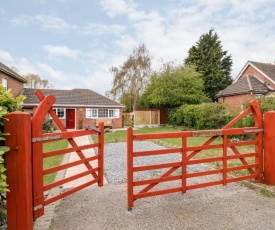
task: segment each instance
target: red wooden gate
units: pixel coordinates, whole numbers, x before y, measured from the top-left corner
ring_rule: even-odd
[[[41,91],[37,90],[36,93],[41,102],[35,111],[32,121],[32,145],[33,167],[33,192],[34,214],[34,220],[44,214],[44,206],[97,182],[99,186],[103,186],[103,162],[104,140],[104,126],[102,122],[100,125],[100,129],[96,129],[67,131],[63,123],[59,119],[52,108],[52,107],[55,102],[54,96],[50,95],[44,97]],[[47,185],[43,185],[43,177],[42,176],[72,167],[83,164],[84,164],[88,171],[86,171],[52,183]],[[43,159],[49,157],[70,153],[76,152],[79,157],[79,160],[43,170]],[[51,189],[88,175],[92,176],[90,181],[52,197],[44,199],[44,192]],[[70,144],[70,148],[43,153],[43,143],[60,140],[63,140],[67,139]],[[49,114],[59,128],[61,132],[47,133],[42,133],[42,128],[45,117]],[[78,146],[74,139],[76,137],[87,135],[91,135],[93,134],[98,134],[98,143]],[[86,157],[82,150],[98,147],[98,155],[90,157]],[[91,164],[92,161],[96,162],[98,166],[94,167]]]
[[[223,128],[219,130],[206,130],[168,133],[140,134],[133,134],[133,130],[130,126],[128,129],[127,150],[127,170],[128,176],[127,180],[128,192],[128,209],[131,210],[135,200],[142,198],[171,193],[176,192],[180,192],[184,193],[188,190],[221,184],[225,186],[228,183],[244,180],[251,179],[261,182],[263,175],[263,149],[262,142],[263,134],[262,115],[257,102],[254,101],[249,103],[249,108],[234,119]],[[133,140],[161,139],[163,138],[181,138],[183,144],[178,148],[171,148],[159,150],[141,151],[134,151]],[[134,166],[134,158],[139,157],[155,156],[163,154],[174,154],[181,153],[181,161],[177,162],[150,165]],[[143,180],[134,181],[134,173],[143,171],[153,170],[167,168],[169,169],[159,177]],[[212,163],[217,162],[223,166],[219,168],[212,168],[205,171],[187,173],[187,165],[191,165],[207,163]],[[255,122],[255,127],[237,128],[232,128],[237,122],[250,113],[252,112]],[[212,136],[200,146],[189,146],[187,142],[188,138],[196,137],[197,136]],[[201,152],[207,150],[213,150],[220,149],[221,154],[215,157],[199,159],[193,159]],[[160,184],[169,181],[180,181],[180,186],[158,190],[155,187]],[[230,140],[230,136],[249,134],[255,138],[251,140],[234,142]],[[211,175],[220,175],[221,179],[211,176],[210,181],[196,182],[191,185],[189,179],[199,177],[208,177]],[[229,162],[237,158],[243,164],[239,166],[230,167]],[[240,149],[241,146],[254,146],[253,152],[242,152]],[[247,171],[247,175],[238,175],[233,177],[231,173],[241,170]],[[181,168],[181,174],[172,175],[174,172]],[[213,143],[219,136],[222,140],[216,143]],[[248,162],[247,158],[253,158],[254,162]],[[141,190],[138,188],[144,186]]]

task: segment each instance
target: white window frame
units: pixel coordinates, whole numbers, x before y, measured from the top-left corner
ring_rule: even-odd
[[[64,108],[53,108],[53,109],[58,117],[58,118],[62,119],[65,119],[66,115],[66,109]],[[58,111],[59,110],[63,110],[63,116],[59,116]]]
[[[86,108],[86,118],[92,118],[90,119],[99,118],[103,118],[101,119],[107,118],[105,119],[110,118],[118,118],[119,116],[119,109],[115,109],[99,108],[95,108],[97,109],[93,108],[92,109],[90,108]],[[108,110],[107,111],[107,112],[105,111],[104,114],[104,115],[108,115],[103,117],[101,116],[99,116],[99,114],[100,110]]]
[[[120,109],[115,109],[114,114],[114,118],[119,118],[120,116]]]
[[[7,92],[8,88],[8,82],[7,78],[2,78],[2,85],[6,90]]]
[[[98,110],[96,109],[91,109],[91,118],[97,118],[98,116]]]
[[[262,98],[263,95],[261,94],[255,94],[255,98]]]

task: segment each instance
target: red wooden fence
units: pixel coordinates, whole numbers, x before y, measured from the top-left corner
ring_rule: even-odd
[[[171,193],[176,192],[180,192],[184,193],[188,190],[221,184],[225,185],[228,183],[255,178],[257,182],[261,182],[263,174],[263,166],[262,159],[263,155],[262,142],[263,133],[262,116],[258,102],[250,102],[249,108],[229,123],[223,129],[217,130],[207,130],[167,133],[139,134],[133,134],[133,129],[129,126],[128,131],[127,149],[128,155],[127,161],[128,173],[127,184],[128,182],[128,209],[131,210],[135,200],[142,198]],[[181,138],[183,144],[178,148],[171,148],[159,150],[141,151],[134,151],[134,141],[140,140],[157,139],[163,138]],[[134,166],[134,158],[138,157],[155,156],[163,154],[174,154],[181,153],[181,161],[177,162],[150,165]],[[201,164],[221,161],[222,168],[215,169],[199,172],[188,173],[186,169],[187,165]],[[159,169],[167,168],[169,169],[158,178],[134,181],[134,173],[144,171]],[[256,122],[254,127],[238,128],[231,128],[251,111]],[[214,174],[222,174],[221,179],[193,184],[188,184],[186,179],[212,175]],[[215,157],[200,159],[193,159],[197,154],[204,150],[210,150],[213,149],[221,149],[223,155]],[[196,136],[213,136],[201,146],[188,146],[187,139]],[[231,142],[229,137],[233,135],[241,135],[243,134],[254,134],[254,140],[235,142]],[[159,190],[154,189],[157,185],[170,181],[182,181],[178,187]],[[254,144],[255,148],[253,152],[241,153],[238,148],[240,146],[249,146]],[[250,175],[232,177],[228,174],[238,170],[247,170]],[[228,161],[233,159],[238,159],[242,162],[243,166],[228,167]],[[223,138],[221,143],[210,144],[219,137]],[[255,161],[249,164],[246,159],[249,157],[254,157]],[[177,170],[181,168],[182,171],[180,175],[171,175]],[[230,148],[234,155],[227,153]],[[136,192],[135,192],[140,186],[145,186]]]

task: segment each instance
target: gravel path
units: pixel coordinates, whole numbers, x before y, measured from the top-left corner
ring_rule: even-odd
[[[119,143],[113,143],[105,145],[104,158],[104,168],[106,180],[110,183],[127,183],[127,143],[123,142]],[[177,162],[181,161],[181,155],[178,153],[174,154],[166,154],[154,156],[144,157],[136,157],[134,160],[134,165],[148,165],[164,163]],[[134,151],[139,151],[152,150],[163,149],[163,147],[148,141],[141,141],[137,142],[134,142]],[[139,172],[134,173],[134,180],[139,180],[157,177],[168,169],[161,169],[159,170],[154,170]],[[206,169],[206,167],[202,165],[191,165],[193,166],[188,166],[187,171],[201,171]],[[177,170],[174,174],[178,173]]]

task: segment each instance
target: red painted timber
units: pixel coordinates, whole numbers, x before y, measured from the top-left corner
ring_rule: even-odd
[[[133,207],[133,203],[136,199],[175,192],[181,191],[183,194],[187,190],[223,184],[223,185],[227,185],[227,183],[255,178],[257,181],[261,178],[260,174],[262,161],[262,150],[261,152],[263,130],[262,121],[262,116],[258,102],[249,102],[249,108],[226,125],[223,129],[217,130],[207,130],[167,133],[138,134],[134,135],[132,128],[128,129],[128,178],[131,178],[131,181],[128,180],[128,191],[132,191],[132,195],[128,193],[128,205],[131,201],[131,208]],[[176,148],[160,150],[154,150],[138,152],[133,152],[133,140],[158,139],[162,138],[182,138],[182,144],[181,148]],[[176,152],[182,153],[182,158],[181,162],[166,163],[154,165],[133,166],[133,157],[148,156],[163,154],[175,153]],[[152,170],[162,168],[171,168],[158,178],[150,179],[139,181],[133,181],[133,173],[139,171]],[[187,165],[214,162],[222,161],[222,169],[217,169],[192,173],[187,173],[186,168]],[[212,175],[222,174],[222,180],[209,181],[204,183],[187,185],[186,182],[188,178]],[[254,127],[237,128],[230,128],[250,112],[254,115],[255,125]],[[149,191],[162,182],[167,182],[173,180],[179,180],[182,179],[182,186],[163,190]],[[221,149],[222,156],[200,159],[193,159],[197,154],[204,150],[210,150],[213,149]],[[212,136],[200,146],[187,146],[187,138],[195,136]],[[255,140],[251,141],[244,141],[236,143],[230,141],[228,135],[241,135],[244,134],[255,134]],[[227,178],[228,172],[236,171],[237,170],[247,170],[252,174],[250,175],[233,178]],[[245,153],[240,153],[236,146],[247,146],[249,145],[255,145],[255,152]],[[244,165],[227,168],[228,161],[233,159],[239,159]],[[133,186],[140,186],[143,185],[148,185],[136,194],[133,193]],[[248,164],[245,158],[254,156],[257,161],[253,164]],[[169,176],[179,168],[183,169],[181,175]],[[222,144],[212,144],[220,135],[223,139]],[[228,150],[231,149],[235,155],[228,156]]]
[[[29,230],[33,229],[33,218],[32,214],[33,210],[32,201],[32,178],[31,155],[31,120],[30,115],[22,112],[14,112],[6,116],[5,125],[5,133],[9,133],[12,135],[7,135],[5,144],[10,147],[10,151],[5,154],[5,158],[7,171],[7,184],[8,182],[10,192],[7,192],[7,209],[8,229],[20,230],[19,229]]]
[[[99,187],[103,186],[104,182],[104,122],[100,122],[99,125],[100,133],[98,133],[98,155],[99,157],[98,162],[99,170],[98,174],[99,180],[98,185]]]
[[[131,210],[133,206],[134,199],[133,195],[134,191],[133,190],[133,180],[134,182],[133,175],[133,131],[132,127],[128,127],[127,130],[127,186],[128,204],[128,210]]]
[[[264,116],[264,125],[265,129],[264,136],[264,182],[265,183],[269,185],[275,185],[275,144],[274,146],[275,140],[274,130],[275,118],[275,111],[269,111],[271,112],[266,112]]]

